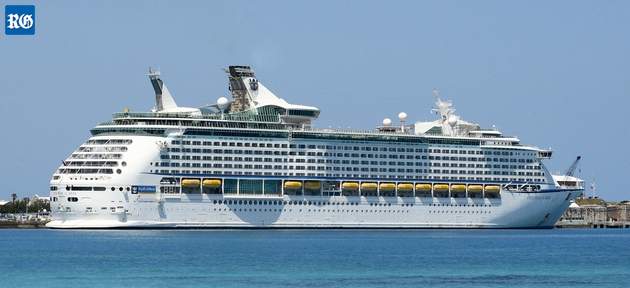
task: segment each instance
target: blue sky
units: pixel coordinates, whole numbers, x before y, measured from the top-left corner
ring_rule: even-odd
[[[546,163],[552,171],[564,171],[578,154],[583,156],[580,176],[596,183],[596,193],[607,199],[630,199],[627,183],[630,167],[628,148],[630,130],[625,122],[630,100],[630,36],[630,2],[617,1],[188,1],[111,1],[48,1],[36,3],[36,36],[5,36],[3,22],[0,27],[0,111],[2,164],[0,168],[0,199],[7,199],[11,193],[47,195],[48,181],[63,159],[89,137],[89,129],[126,107],[136,111],[147,111],[153,106],[153,91],[145,75],[149,66],[158,67],[179,105],[196,106],[215,102],[217,98],[228,94],[224,67],[231,64],[252,65],[267,87],[290,102],[318,106],[322,111],[316,126],[372,129],[385,117],[395,118],[398,112],[405,111],[413,121],[433,119],[431,90],[437,86],[445,97],[453,100],[458,112],[464,119],[488,126],[495,125],[506,134],[519,136],[523,143],[554,149],[554,158]],[[25,1],[5,1],[0,4],[33,4]]]

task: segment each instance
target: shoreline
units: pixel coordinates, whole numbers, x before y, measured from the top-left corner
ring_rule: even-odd
[[[21,229],[47,229],[45,225],[46,225],[47,221],[0,221],[0,229],[16,229],[14,228]]]
[[[554,229],[630,229],[630,223],[604,223],[596,225],[594,224],[573,225],[569,224],[569,225],[559,223],[555,225]],[[3,229],[50,229],[46,227],[47,221],[31,221],[27,222],[9,221],[2,221],[0,224],[0,230]],[[473,230],[486,230],[484,229],[470,229]]]

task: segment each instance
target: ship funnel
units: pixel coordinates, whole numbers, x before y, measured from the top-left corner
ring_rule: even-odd
[[[148,75],[155,92],[155,100],[156,102],[155,111],[158,112],[166,110],[174,109],[178,107],[174,99],[166,86],[160,76],[160,72],[149,68],[149,71]]]
[[[227,71],[229,76],[230,91],[234,100],[230,107],[231,112],[239,112],[255,108],[255,105],[251,94],[258,89],[259,84],[255,77],[254,71],[248,66],[229,66]]]

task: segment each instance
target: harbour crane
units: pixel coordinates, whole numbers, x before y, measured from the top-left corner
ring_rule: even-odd
[[[568,169],[565,174],[565,176],[573,176],[576,169],[581,159],[581,156],[577,156],[577,158],[576,159]]]

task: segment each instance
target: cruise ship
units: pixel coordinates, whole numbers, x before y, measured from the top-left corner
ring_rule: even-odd
[[[456,115],[452,103],[445,100],[434,90],[436,121],[411,123],[402,111],[395,124],[388,118],[371,130],[320,129],[312,125],[321,113],[317,107],[292,104],[277,96],[260,82],[250,66],[230,66],[226,71],[231,99],[220,97],[215,104],[196,108],[178,106],[159,73],[150,69],[148,75],[155,94],[155,107],[149,112],[132,112],[127,109],[90,130],[91,136],[64,160],[50,180],[52,220],[47,226],[53,228],[551,228],[574,199],[583,193],[583,181],[571,175],[551,175],[542,161],[551,158],[552,151],[522,144],[518,138],[504,135],[496,129],[485,129]]]

